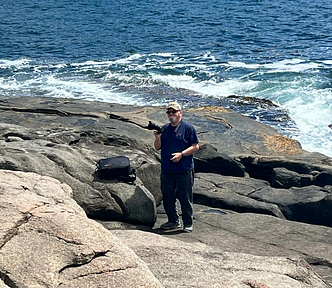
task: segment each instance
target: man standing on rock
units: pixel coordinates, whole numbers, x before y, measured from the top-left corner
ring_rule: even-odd
[[[182,213],[182,218],[185,232],[191,232],[193,229],[193,191],[192,191],[194,180],[194,167],[193,154],[199,149],[197,133],[194,127],[190,124],[182,120],[182,112],[181,107],[177,102],[173,102],[168,105],[166,113],[170,122],[163,126],[161,135],[154,131],[155,138],[154,145],[156,150],[161,150],[161,187],[163,195],[163,203],[169,221],[161,225],[161,228],[167,230],[181,227],[179,216],[176,205],[176,197],[180,201]]]

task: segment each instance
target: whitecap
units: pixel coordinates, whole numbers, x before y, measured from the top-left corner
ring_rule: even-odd
[[[18,67],[25,66],[31,62],[33,60],[26,59],[22,58],[24,59],[10,60],[0,60],[0,68],[9,68],[15,66],[13,67]]]
[[[262,64],[256,63],[252,63],[248,64],[243,62],[228,62],[229,67],[237,68],[254,69],[262,69],[271,70],[265,72],[268,73],[285,72],[301,72],[307,70],[320,68],[321,64],[315,62],[303,60],[301,59],[286,59],[284,60],[271,63],[266,63]]]
[[[260,82],[250,80],[244,82],[236,80],[227,80],[223,82],[217,82],[213,79],[205,81],[196,81],[193,77],[186,75],[157,75],[155,74],[150,76],[156,81],[160,81],[174,88],[180,88],[190,90],[201,94],[207,96],[223,97],[234,94],[241,95],[245,94],[247,90],[248,91],[258,86]]]
[[[119,59],[114,61],[114,63],[123,64],[129,63],[133,61],[133,60],[137,60],[143,57],[144,56],[138,53],[135,54],[131,55],[125,58]]]
[[[325,61],[320,61],[323,63],[327,65],[332,65],[332,60],[323,60]]]

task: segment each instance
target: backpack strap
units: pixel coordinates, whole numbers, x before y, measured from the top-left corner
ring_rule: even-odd
[[[127,176],[118,176],[117,179],[127,183],[130,182],[134,182],[136,179],[136,171],[135,169],[131,167],[131,171],[129,175]]]

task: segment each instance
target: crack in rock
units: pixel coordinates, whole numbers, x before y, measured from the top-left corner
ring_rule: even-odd
[[[37,230],[38,233],[43,233],[48,234],[48,235],[57,239],[66,243],[67,244],[71,244],[79,246],[85,245],[80,242],[76,240],[72,240],[61,237],[53,233],[48,231],[41,228],[40,228],[38,229]]]
[[[308,255],[308,256],[309,257],[304,260],[311,265],[316,266],[320,266],[318,265],[325,266],[331,268],[332,268],[332,262],[326,259],[317,257],[313,257]]]
[[[72,244],[80,246],[83,245],[83,244],[79,242],[74,240],[70,240],[63,238],[59,236],[55,236],[56,238],[63,241],[68,244]]]
[[[255,281],[247,280],[249,281],[244,281],[243,283],[247,285],[251,288],[270,288],[270,287],[263,283],[262,283]]]
[[[90,263],[90,262],[99,257],[104,257],[111,250],[106,250],[108,251],[95,252],[91,254],[87,255],[81,255],[81,257],[76,257],[78,258],[72,260],[75,262],[64,267],[59,270],[59,274],[63,272],[65,270],[71,268],[79,267]]]
[[[0,278],[5,284],[6,285],[11,288],[19,288],[9,276],[8,277],[9,273],[7,272],[5,272],[0,270]]]
[[[89,273],[85,274],[82,274],[78,276],[73,278],[73,280],[76,279],[78,279],[86,277],[93,275],[100,275],[105,273],[114,272],[125,271],[129,269],[133,269],[137,268],[137,265],[133,265],[135,266],[127,266],[122,268],[114,269],[110,269],[102,271]],[[67,284],[62,282],[56,287],[60,287],[62,286]],[[12,287],[15,288],[17,287]]]
[[[300,275],[288,274],[284,274],[288,277],[295,280],[296,281],[309,285],[313,285],[312,284],[308,279],[308,277],[305,277],[309,275]]]
[[[73,278],[73,279],[77,279],[85,277],[92,275],[99,275],[104,273],[113,272],[124,271],[131,268],[137,268],[135,267],[127,266],[129,267],[120,268],[112,270],[111,269],[104,271],[97,272],[93,273],[83,274]]]
[[[32,216],[32,214],[30,213],[23,213],[23,218],[16,222],[13,228],[12,228],[8,231],[7,232],[3,239],[4,240],[2,244],[0,245],[0,249],[2,249],[11,239],[17,235],[18,235],[19,228],[23,225],[27,223]]]
[[[8,107],[0,106],[0,109],[5,111],[24,112],[30,113],[51,114],[56,115],[64,117],[77,116],[82,117],[103,118],[108,118],[108,114],[106,113],[83,112],[71,112],[58,109],[46,108],[28,108],[12,107]]]

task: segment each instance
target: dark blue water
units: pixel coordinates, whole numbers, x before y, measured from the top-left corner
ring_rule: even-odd
[[[332,156],[332,129],[327,126],[332,123],[332,12],[332,2],[325,0],[310,1],[306,0],[284,1],[253,0],[155,1],[115,1],[97,0],[93,1],[45,0],[8,0],[0,6],[0,94],[19,97],[26,96],[71,97],[83,99],[144,105],[161,105],[170,100],[180,101],[184,107],[207,105],[223,105],[276,128],[282,134],[298,139],[306,150],[319,151]],[[257,102],[243,105],[237,100],[225,98],[230,95],[246,96],[255,99],[268,99],[280,107],[268,107]]]
[[[80,1],[60,0],[7,0],[0,9],[1,41],[0,59],[17,59],[17,57],[40,58],[68,61],[75,61],[115,59],[134,53],[183,52],[187,54],[204,52],[208,51],[224,61],[232,59],[249,62],[282,60],[297,57],[314,60],[322,60],[331,59],[332,25],[331,10],[332,6],[331,1],[325,0],[311,1],[307,0],[287,1],[246,0],[190,1],[176,1],[172,0],[162,1],[98,1],[84,0]]]

